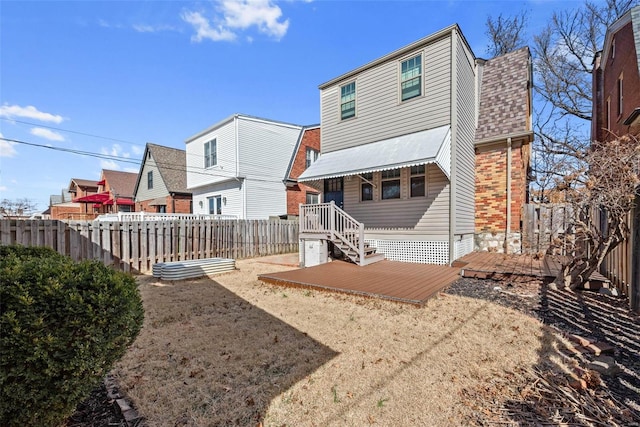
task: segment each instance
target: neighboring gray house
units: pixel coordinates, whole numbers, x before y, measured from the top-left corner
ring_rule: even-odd
[[[191,213],[192,209],[191,204],[192,196],[186,185],[186,154],[184,150],[148,143],[147,142],[142,162],[135,186],[134,192],[136,211],[140,211],[160,213]]]
[[[365,242],[392,260],[427,263],[446,264],[472,251],[474,247],[474,141],[478,113],[481,67],[457,25],[453,25],[320,85],[321,117],[321,152],[318,159],[297,180],[323,191],[323,200],[335,204],[306,205],[301,212],[301,239],[323,237],[331,240],[358,264],[367,264]]]
[[[296,125],[239,114],[235,114],[186,140],[187,187],[193,194],[193,210],[195,214],[208,214],[227,215],[241,219],[266,219],[272,216],[282,216],[287,214],[287,205],[286,192],[282,183],[295,147],[303,127]]]

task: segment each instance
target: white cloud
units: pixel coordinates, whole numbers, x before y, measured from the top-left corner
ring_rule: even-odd
[[[30,132],[32,135],[47,139],[53,141],[66,141],[63,135],[57,132],[44,128],[37,127],[31,129]]]
[[[16,105],[9,105],[5,104],[0,107],[0,117],[14,118],[16,117],[33,119],[45,122],[52,122],[58,124],[60,123],[65,119],[61,116],[39,111],[35,106],[29,106],[23,107]]]
[[[192,41],[199,42],[205,39],[209,39],[215,41],[230,41],[236,38],[235,34],[219,25],[217,29],[212,27],[208,19],[199,12],[184,12],[181,16],[183,20],[192,25],[197,32],[191,38]]]
[[[132,26],[134,30],[141,33],[153,33],[165,31],[177,31],[176,27],[169,25],[156,25],[140,24],[136,24]]]
[[[201,12],[191,11],[184,11],[181,16],[184,21],[192,25],[197,32],[191,37],[192,41],[199,42],[205,39],[216,41],[228,41],[236,39],[238,32],[254,27],[261,33],[279,40],[286,34],[289,24],[289,19],[283,19],[282,9],[270,0],[217,0],[217,14],[210,19],[205,16]]]
[[[125,173],[126,172],[137,173],[139,172],[139,168],[136,168],[131,167],[127,168],[124,168]]]
[[[3,192],[8,190],[8,187],[4,186],[0,186],[0,191],[2,191]]]
[[[14,157],[17,153],[17,152],[14,147],[15,143],[8,141],[7,141],[0,139],[0,157]],[[0,138],[4,137],[3,136],[0,132]]]
[[[119,170],[120,168],[118,164],[115,161],[111,160],[102,159],[100,162],[101,169],[114,170]]]
[[[144,152],[144,147],[143,147],[136,145],[132,145],[131,148],[132,153],[137,156],[142,155]]]

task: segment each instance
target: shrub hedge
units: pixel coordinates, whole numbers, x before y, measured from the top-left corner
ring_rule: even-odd
[[[142,303],[134,278],[130,275],[113,270],[96,261],[75,262],[47,248],[12,246],[0,247],[0,426],[55,426],[64,421],[107,373],[134,340],[141,328],[143,319]]]

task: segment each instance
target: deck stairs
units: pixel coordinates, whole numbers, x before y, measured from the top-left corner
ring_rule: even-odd
[[[332,202],[307,205],[300,205],[299,215],[300,225],[300,238],[309,237],[318,238],[332,242],[335,248],[339,249],[346,258],[357,265],[363,266],[386,259],[383,253],[376,253],[376,248],[370,247],[364,240],[364,224],[357,221]]]

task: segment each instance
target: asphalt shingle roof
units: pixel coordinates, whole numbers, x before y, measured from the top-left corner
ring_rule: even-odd
[[[137,173],[109,170],[102,170],[103,176],[109,185],[109,187],[113,192],[117,194],[117,197],[124,197],[133,198],[134,194],[134,189],[138,175]]]
[[[169,192],[184,193],[191,194],[191,191],[187,190],[186,167],[186,152],[184,150],[148,143],[147,148],[154,160],[162,178]]]
[[[529,98],[530,71],[529,64],[530,53],[528,46],[512,52],[486,61],[483,72],[480,99],[478,126],[476,133],[476,142],[511,134],[522,133],[531,131],[531,125],[529,121],[529,109],[527,105]]]

